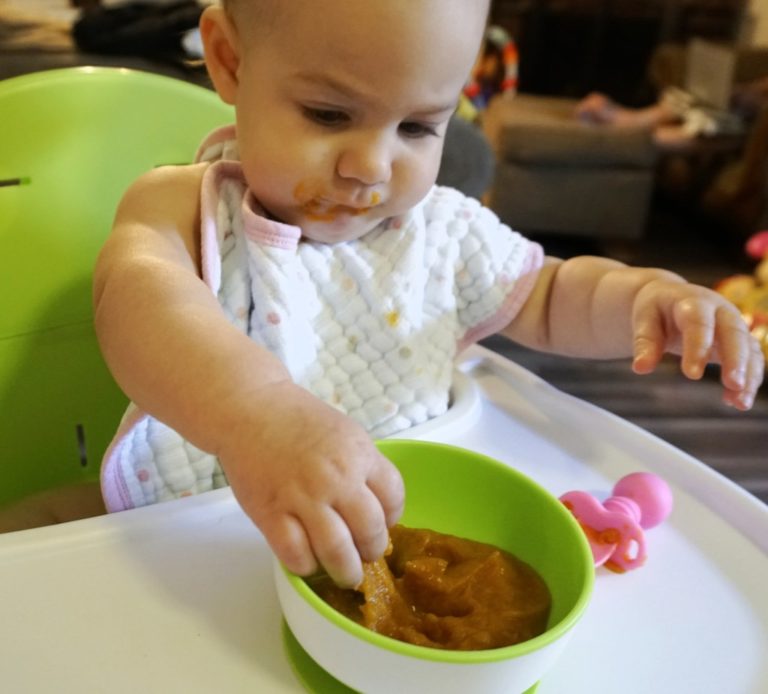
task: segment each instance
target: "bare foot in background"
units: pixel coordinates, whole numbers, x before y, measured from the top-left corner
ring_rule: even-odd
[[[632,108],[621,106],[602,93],[593,92],[580,101],[575,108],[575,117],[584,123],[599,126],[622,128],[645,128],[651,130],[654,142],[661,151],[678,151],[683,149],[696,137],[686,128],[683,120],[664,99],[650,106],[641,108]]]
[[[575,110],[576,117],[583,122],[599,125],[610,125],[618,127],[647,127],[654,128],[658,126],[671,124],[679,120],[677,115],[668,109],[662,101],[647,107],[637,108],[624,107],[617,103],[604,94],[597,92],[592,92],[578,103]]]

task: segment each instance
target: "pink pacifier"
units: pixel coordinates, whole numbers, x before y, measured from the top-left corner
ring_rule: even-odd
[[[576,518],[584,532],[592,550],[595,566],[603,566],[615,572],[622,573],[642,566],[646,558],[646,548],[644,529],[650,529],[664,521],[672,511],[673,501],[671,490],[665,481],[652,473],[637,472],[627,475],[618,481],[613,490],[613,496],[602,503],[589,493],[582,491],[569,491],[559,498]]]

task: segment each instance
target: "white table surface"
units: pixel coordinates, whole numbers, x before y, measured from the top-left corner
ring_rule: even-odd
[[[563,655],[541,683],[536,694],[695,694],[766,694],[768,682],[768,507],[700,462],[621,419],[552,388],[531,373],[482,348],[473,347],[462,365],[468,377],[457,387],[457,405],[445,417],[411,431],[411,435],[475,449],[517,467],[557,495],[572,489],[587,489],[606,497],[620,476],[643,469],[661,474],[674,490],[675,508],[667,523],[648,532],[648,564],[623,576],[599,569],[592,601]],[[0,692],[56,694],[103,692],[266,693],[303,692],[282,650],[280,612],[271,578],[272,556],[261,535],[240,510],[228,489],[129,512],[0,536]]]

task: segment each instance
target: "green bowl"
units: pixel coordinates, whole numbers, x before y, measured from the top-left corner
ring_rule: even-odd
[[[309,588],[305,581],[276,564],[275,579],[284,616],[297,641],[320,666],[347,686],[365,692],[424,692],[424,686],[443,692],[524,692],[540,680],[558,656],[589,601],[595,577],[591,550],[578,524],[562,502],[525,475],[487,456],[453,446],[420,441],[390,439],[377,442],[379,449],[399,468],[405,482],[406,508],[401,522],[406,526],[430,529],[495,545],[509,551],[535,568],[547,583],[553,599],[547,631],[533,639],[507,647],[478,651],[449,651],[412,645],[372,632],[335,611]]]

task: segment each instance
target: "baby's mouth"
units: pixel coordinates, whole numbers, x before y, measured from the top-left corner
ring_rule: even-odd
[[[313,198],[305,202],[301,203],[301,210],[307,218],[313,221],[333,221],[342,216],[349,216],[354,217],[361,216],[366,214],[381,202],[381,195],[375,192],[371,194],[370,204],[365,206],[357,206],[340,203],[324,198]]]

